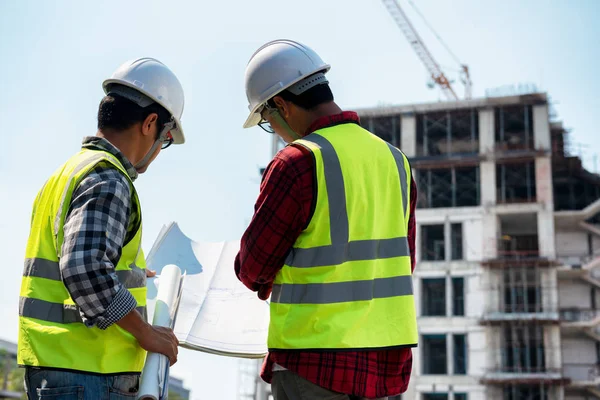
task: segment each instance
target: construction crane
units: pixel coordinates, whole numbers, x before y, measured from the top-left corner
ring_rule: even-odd
[[[450,100],[460,100],[450,82],[442,70],[429,51],[399,4],[396,0],[382,0],[388,11],[411,45],[431,75],[432,80],[439,85],[445,96]],[[465,87],[465,99],[471,99],[471,89],[472,83],[470,78],[468,66],[461,63],[455,55],[451,52],[449,48],[435,32],[416,8],[411,0],[410,3],[424,20],[424,21],[461,67],[461,81]]]

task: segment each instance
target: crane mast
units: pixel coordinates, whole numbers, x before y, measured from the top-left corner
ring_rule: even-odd
[[[459,99],[450,82],[427,48],[401,7],[396,0],[382,0],[389,13],[405,36],[416,53],[423,63],[430,74],[433,81],[438,84],[447,99],[457,101]],[[465,86],[465,98],[471,98],[471,82],[467,65],[461,65],[461,80]]]

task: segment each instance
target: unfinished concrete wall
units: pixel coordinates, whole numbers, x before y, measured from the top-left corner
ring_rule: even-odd
[[[535,161],[535,173],[536,195],[537,202],[543,204],[547,210],[553,210],[553,196],[552,173],[551,159],[548,157],[538,157]]]
[[[504,278],[501,270],[497,269],[487,269],[483,276],[484,278],[482,286],[484,297],[482,303],[485,313],[494,312],[499,312],[501,309],[501,300],[502,298],[500,290]]]
[[[417,143],[416,132],[416,118],[414,114],[403,114],[401,117],[401,149],[406,156],[410,158],[416,156],[416,147]]]
[[[483,274],[473,275],[474,276],[465,277],[465,316],[473,318],[481,318],[485,311],[485,297]]]
[[[533,119],[534,143],[536,149],[551,150],[551,141],[548,108],[547,104],[543,105],[539,105],[533,106]]]
[[[555,370],[559,370],[562,366],[562,357],[560,349],[561,338],[560,333],[560,327],[555,325],[550,326],[546,326],[544,329],[544,342],[545,354],[546,368]]]
[[[487,355],[488,351],[486,330],[482,327],[475,331],[470,331],[468,338],[468,352],[467,375],[475,377],[481,377],[487,369],[491,368]]]
[[[480,163],[480,175],[481,205],[485,207],[489,207],[495,205],[497,200],[496,175],[496,164],[492,161],[486,161]]]
[[[565,377],[575,382],[590,381],[594,380],[597,376],[597,370],[595,366],[597,359],[596,345],[593,340],[584,338],[563,338],[561,343],[562,351],[563,370]]]
[[[492,259],[497,257],[498,253],[498,240],[500,232],[500,225],[496,214],[488,213],[484,213],[482,220],[482,259]]]
[[[556,255],[554,220],[554,215],[552,210],[544,210],[538,212],[537,216],[538,238],[539,253],[541,257],[545,257],[549,259],[555,259]]]
[[[483,228],[481,219],[472,219],[463,221],[463,253],[465,261],[481,261],[482,257],[482,249],[483,245],[482,236],[482,232]]]
[[[559,309],[574,308],[588,309],[592,307],[591,299],[591,285],[580,280],[571,280],[561,279],[558,288]]]
[[[592,250],[594,254],[598,254],[600,251],[600,236],[598,236],[594,235],[592,239]]]
[[[557,231],[555,236],[556,250],[557,257],[562,258],[566,258],[573,257],[575,261],[582,256],[587,255],[589,251],[588,246],[588,234],[583,231]],[[599,246],[600,244],[600,238],[599,240]]]
[[[480,154],[485,154],[493,151],[495,146],[494,113],[493,109],[479,109],[479,142],[480,148],[479,150]]]
[[[559,303],[557,289],[558,285],[557,280],[556,273],[554,269],[540,269],[540,283],[542,291],[542,300],[543,310],[550,312],[557,311]]]
[[[596,346],[594,340],[580,337],[575,338],[563,338],[561,343],[562,347],[563,364],[595,364],[597,360],[596,353]]]

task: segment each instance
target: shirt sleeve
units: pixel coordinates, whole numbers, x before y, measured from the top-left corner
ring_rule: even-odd
[[[247,229],[241,239],[241,247],[235,261],[235,273],[242,283],[250,289],[257,292],[261,299],[267,299],[271,293],[272,283],[278,271],[283,267],[285,259],[302,231],[307,225],[310,218],[313,199],[314,165],[308,151],[300,147],[288,146],[279,153],[268,166],[263,175],[259,196],[256,202],[254,215]]]
[[[122,248],[125,240],[131,208],[131,189],[125,177],[118,171],[113,168],[97,168],[84,178],[75,191],[64,224],[64,237],[59,264],[63,281],[72,298],[79,308],[84,322],[87,326],[95,326],[104,330],[122,318],[137,306],[137,302],[131,294],[118,280],[115,269],[121,256]]]

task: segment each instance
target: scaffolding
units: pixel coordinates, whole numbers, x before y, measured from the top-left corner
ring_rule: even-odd
[[[452,166],[448,168],[433,168],[421,169],[416,170],[416,180],[419,193],[417,200],[417,208],[459,207],[476,206],[480,205],[480,173],[478,164],[471,166]]]
[[[390,115],[388,116],[361,117],[361,125],[366,129],[396,147],[401,148],[401,115]]]
[[[495,115],[495,146],[497,151],[508,151],[512,152],[520,150],[534,150],[533,119],[532,105],[526,104],[527,105],[503,106],[496,107],[494,111]]]
[[[525,162],[505,162],[496,164],[496,176],[497,198],[497,203],[528,203],[536,201],[536,185],[535,162],[533,160]]]
[[[477,154],[479,151],[479,134],[478,113],[476,109],[469,109],[450,110],[438,112],[424,113],[417,114],[416,118],[417,128],[417,156],[422,156],[431,157],[447,155],[462,155]]]
[[[571,210],[581,210],[595,201],[600,197],[600,176],[596,173],[591,173],[584,168],[581,157],[583,155],[575,156],[573,150],[573,144],[569,141],[568,130],[563,127],[561,123],[552,123],[551,128],[552,152],[553,186],[554,198],[554,207],[555,211]],[[600,223],[600,216],[598,215],[592,219],[593,223]]]

